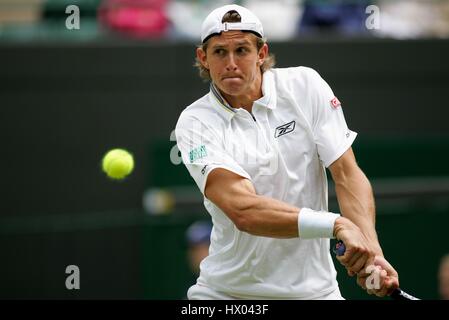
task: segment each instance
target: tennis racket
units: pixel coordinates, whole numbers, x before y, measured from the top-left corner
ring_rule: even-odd
[[[390,297],[395,300],[421,300],[407,293],[401,289],[397,288],[391,293]],[[344,244],[341,240],[339,241],[338,241],[335,247],[334,252],[337,256],[340,256],[344,255],[346,249]]]

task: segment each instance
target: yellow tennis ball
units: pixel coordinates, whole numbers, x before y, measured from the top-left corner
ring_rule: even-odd
[[[117,179],[122,179],[131,173],[134,167],[134,161],[132,155],[127,151],[123,149],[113,149],[106,153],[103,158],[102,165],[103,170],[110,178]]]

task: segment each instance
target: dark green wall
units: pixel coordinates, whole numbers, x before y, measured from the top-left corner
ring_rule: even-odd
[[[192,184],[182,166],[170,167],[168,150],[174,145],[169,138],[181,110],[207,91],[207,84],[201,82],[192,67],[194,48],[193,44],[99,42],[78,44],[0,44],[0,136],[2,140],[2,176],[0,210],[0,248],[3,253],[0,268],[0,298],[182,298],[186,286],[191,280],[185,259],[184,231],[193,219],[205,217],[204,212],[160,217],[146,217],[142,211],[142,195],[147,186],[166,186],[173,183]],[[270,47],[276,55],[279,66],[305,65],[315,68],[329,83],[341,101],[350,128],[360,133],[355,147],[360,164],[370,178],[415,175],[448,176],[448,164],[449,109],[446,104],[449,86],[449,41],[397,41],[366,39],[362,40],[309,40],[292,43],[273,43]],[[436,298],[436,266],[439,256],[449,251],[446,231],[449,213],[446,194],[433,198],[409,199],[398,207],[388,202],[379,206],[378,228],[387,256],[397,265],[404,286],[425,297]],[[100,170],[100,159],[108,149],[118,146],[126,148],[135,154],[136,170],[125,182],[111,183]],[[80,264],[82,289],[78,292],[68,292],[64,287],[64,267],[69,264]],[[355,286],[341,279],[343,292],[349,297],[363,297]]]

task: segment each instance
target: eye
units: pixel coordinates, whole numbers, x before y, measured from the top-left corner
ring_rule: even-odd
[[[238,47],[236,51],[238,52],[236,53],[247,53],[248,51],[249,50],[245,47]]]
[[[214,50],[214,54],[221,55],[223,55],[225,51],[224,49],[218,48]]]

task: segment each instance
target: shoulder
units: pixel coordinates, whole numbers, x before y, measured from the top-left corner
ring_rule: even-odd
[[[275,68],[271,69],[276,79],[282,79],[293,80],[298,79],[308,79],[313,78],[320,77],[319,73],[315,70],[313,68],[302,66],[296,66],[298,67],[279,68]]]
[[[209,100],[208,93],[202,97],[189,105],[182,111],[178,118],[177,127],[180,125],[184,125],[189,122],[193,120],[200,121],[207,116],[210,110],[209,105]]]
[[[275,68],[271,69],[272,74],[273,73],[275,81],[277,85],[278,89],[281,88],[299,90],[306,90],[311,89],[315,87],[320,84],[323,80],[318,72],[312,68],[303,66],[296,66],[298,67],[280,68]]]
[[[189,129],[196,128],[199,126],[213,126],[218,125],[221,121],[220,117],[218,113],[215,109],[211,100],[210,94],[208,93],[202,97],[186,107],[179,116],[176,126],[176,131],[183,129]]]

